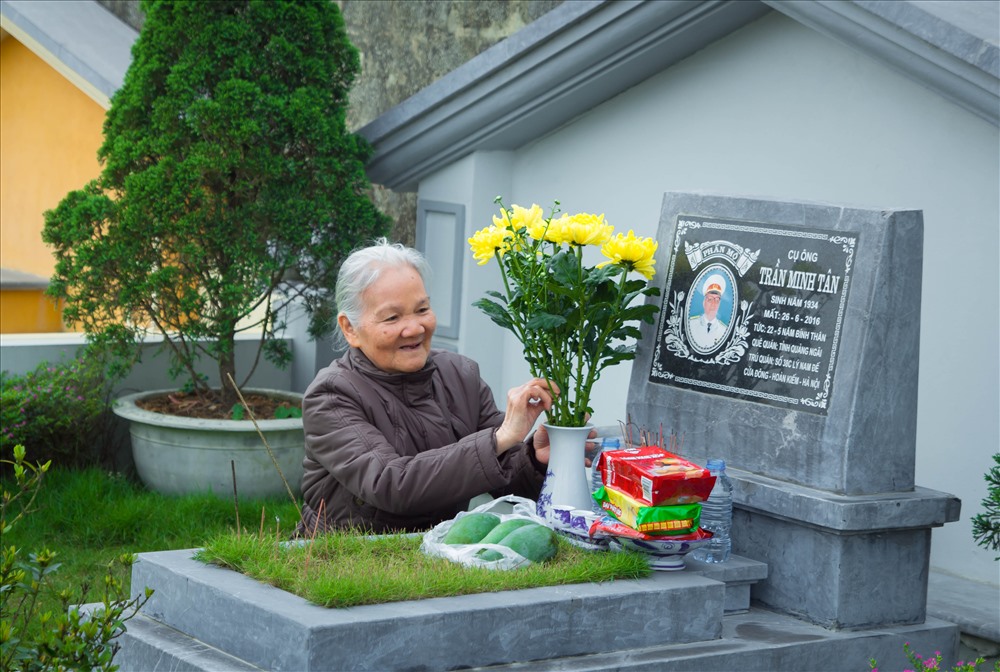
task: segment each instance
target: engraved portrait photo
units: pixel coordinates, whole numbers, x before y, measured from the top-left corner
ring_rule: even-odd
[[[737,299],[735,279],[730,270],[722,264],[713,264],[703,269],[696,277],[689,291],[686,309],[687,313],[686,325],[688,342],[692,349],[699,354],[706,354],[717,349],[725,342],[731,328],[733,311]]]

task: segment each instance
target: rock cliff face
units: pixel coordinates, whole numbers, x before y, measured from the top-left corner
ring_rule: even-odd
[[[334,0],[341,8],[351,40],[361,53],[361,73],[352,90],[347,119],[349,127],[356,130],[486,49],[516,32],[560,4],[561,0],[441,0]],[[414,242],[416,207],[416,194],[400,193],[375,185],[373,197],[378,206],[395,220],[392,238],[410,244]],[[96,0],[103,6],[137,30],[141,29],[143,18],[139,0]]]

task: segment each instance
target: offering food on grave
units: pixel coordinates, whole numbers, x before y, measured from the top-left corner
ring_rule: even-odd
[[[700,527],[692,533],[667,537],[660,535],[652,535],[641,532],[609,516],[605,516],[594,523],[590,531],[591,536],[595,538],[612,538],[616,537],[652,541],[667,539],[674,541],[699,541],[713,536],[711,532]]]
[[[479,541],[479,543],[500,543],[513,531],[521,527],[533,524],[538,524],[526,518],[512,518],[502,522],[491,530],[488,534]]]
[[[594,498],[604,511],[623,523],[642,533],[657,536],[689,534],[698,530],[701,512],[701,503],[673,505],[651,506],[610,485],[605,485],[594,494]]]
[[[471,544],[479,542],[500,523],[500,517],[491,513],[477,512],[467,514],[457,518],[442,540],[446,544]]]
[[[601,471],[603,483],[629,495],[647,506],[665,506],[695,503],[707,500],[716,480],[708,470],[681,457],[655,446],[639,446],[625,449],[605,451],[601,454],[598,466]]]
[[[494,543],[509,548],[534,563],[541,563],[555,556],[558,549],[558,544],[556,534],[550,527],[529,521],[524,525],[508,527],[508,532],[497,541],[488,542],[484,539],[482,543]],[[502,557],[500,553],[491,549],[484,549],[478,553],[483,560],[488,561],[496,560]],[[505,522],[509,523],[521,521],[510,520]]]

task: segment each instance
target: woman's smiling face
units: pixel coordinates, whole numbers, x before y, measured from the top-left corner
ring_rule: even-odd
[[[362,293],[363,311],[358,325],[352,325],[344,314],[337,317],[348,344],[361,350],[376,367],[388,373],[406,373],[419,371],[425,364],[430,351],[432,336],[436,327],[436,318],[430,306],[430,300],[420,274],[411,266],[393,267],[387,266],[382,268],[376,281]]]

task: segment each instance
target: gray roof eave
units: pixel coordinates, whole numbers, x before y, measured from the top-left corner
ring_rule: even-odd
[[[31,290],[46,289],[49,284],[49,279],[35,274],[10,268],[0,268],[0,288],[7,290]]]
[[[993,124],[1000,127],[1000,27],[996,2],[905,2],[822,0],[803,2],[792,0],[762,0],[768,5],[795,20],[877,59]],[[979,30],[970,26],[979,16]]]
[[[504,41],[497,44],[358,130],[377,150],[366,171],[373,182],[401,191],[413,191],[422,177],[474,151],[514,149],[561,126],[587,110],[611,98],[770,11],[760,2],[740,0],[660,0],[651,2],[595,0],[578,0],[564,3]]]
[[[93,0],[0,0],[0,25],[20,42],[66,77],[107,110],[112,96],[120,88],[131,61],[131,48],[139,33]]]
[[[991,3],[963,2],[931,3],[852,1],[659,0],[651,2],[599,0],[579,0],[565,3],[401,103],[359,130],[377,150],[366,171],[372,181],[398,191],[414,191],[423,177],[477,150],[512,150],[549,133],[585,112],[758,18],[773,9],[890,65],[999,127],[1000,105],[996,30],[990,16],[980,16]],[[977,19],[987,27],[979,32],[969,28]]]

